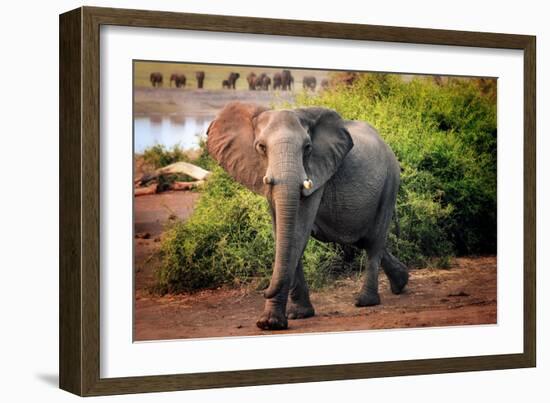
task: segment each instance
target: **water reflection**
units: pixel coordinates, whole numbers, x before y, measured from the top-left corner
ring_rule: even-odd
[[[147,148],[157,144],[163,145],[168,148],[178,144],[185,149],[197,148],[201,136],[205,136],[206,130],[214,117],[206,116],[194,117],[179,115],[163,116],[155,115],[145,116],[135,117],[134,122],[134,152],[138,153],[142,152]]]

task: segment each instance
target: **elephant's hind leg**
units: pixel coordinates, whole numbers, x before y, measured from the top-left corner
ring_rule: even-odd
[[[379,248],[369,248],[367,251],[369,258],[366,277],[364,283],[356,300],[355,305],[359,307],[368,306],[372,306],[380,304],[380,299],[378,291],[378,277],[379,269],[383,252],[383,249]]]
[[[293,283],[290,290],[290,300],[287,309],[287,315],[288,319],[300,319],[314,316],[315,312],[310,300],[308,287],[304,277],[302,261],[300,261],[296,269]]]
[[[392,293],[396,294],[400,294],[408,283],[409,275],[407,267],[388,251],[384,250],[381,261],[382,266],[386,275],[389,279]]]

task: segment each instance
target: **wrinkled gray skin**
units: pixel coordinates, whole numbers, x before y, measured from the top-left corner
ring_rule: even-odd
[[[257,322],[260,329],[285,329],[288,325],[287,319],[306,318],[315,315],[302,267],[302,256],[310,235],[321,241],[357,246],[367,251],[369,259],[365,281],[356,299],[356,306],[379,305],[378,274],[380,264],[389,278],[392,292],[399,294],[408,282],[408,269],[386,249],[386,241],[396,201],[400,178],[400,167],[393,152],[368,123],[356,121],[345,121],[334,111],[322,108],[305,108],[290,110],[268,110],[259,106],[235,102],[227,105],[209,127],[207,145],[210,153],[230,175],[253,191],[266,197],[271,209],[276,248],[272,279],[264,294],[266,299],[264,311]]]

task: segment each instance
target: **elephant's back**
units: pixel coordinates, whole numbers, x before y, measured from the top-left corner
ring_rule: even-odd
[[[371,125],[367,122],[363,121],[351,120],[346,120],[344,124],[346,128],[349,132],[353,140],[355,145],[362,147],[363,146],[367,146],[377,148],[382,147],[385,143],[380,136],[377,130]]]
[[[397,159],[393,151],[387,143],[382,138],[376,129],[366,121],[347,120],[344,125],[348,130],[354,143],[354,146],[350,153],[350,158],[355,158],[362,159],[366,158],[369,165],[386,164],[392,174],[400,172],[400,167]]]

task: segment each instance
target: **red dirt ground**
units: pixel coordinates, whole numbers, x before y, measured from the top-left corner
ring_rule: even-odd
[[[349,278],[337,281],[331,287],[312,293],[311,297],[317,315],[308,319],[289,321],[289,329],[278,333],[301,333],[335,331],[467,325],[495,324],[497,319],[497,273],[495,256],[467,257],[454,259],[450,269],[412,269],[409,285],[402,295],[391,295],[388,282],[382,272],[380,276],[380,291],[382,304],[376,307],[358,308],[354,306],[354,296],[360,287],[360,281]],[[158,247],[164,224],[172,218],[186,219],[192,212],[193,206],[199,195],[191,192],[168,192],[162,194],[135,198],[136,233],[143,238],[136,238],[134,338],[137,341],[190,338],[260,335],[272,333],[258,329],[255,323],[262,311],[263,299],[261,292],[252,288],[206,290],[199,293],[158,296],[150,294],[147,288],[153,284],[153,271],[158,262],[155,252]]]

